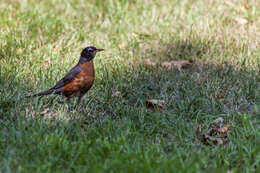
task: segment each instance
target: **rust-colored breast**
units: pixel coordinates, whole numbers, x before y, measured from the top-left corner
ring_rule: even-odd
[[[80,66],[82,70],[75,78],[74,80],[65,86],[62,92],[67,97],[72,97],[79,96],[86,93],[92,86],[94,82],[95,76],[94,66],[93,61],[90,61],[83,64],[80,64]]]

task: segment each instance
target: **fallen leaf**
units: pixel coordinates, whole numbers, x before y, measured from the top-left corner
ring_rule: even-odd
[[[224,143],[222,139],[217,137],[213,137],[207,134],[203,134],[203,136],[204,144],[209,145],[211,143],[215,144],[216,146],[216,144],[219,145],[223,145]]]
[[[218,129],[218,132],[228,134],[232,133],[231,132],[229,128],[231,126],[227,125],[222,126],[224,127]]]
[[[241,9],[244,11],[248,10],[250,7],[246,4],[241,4]]]
[[[157,63],[151,62],[151,60],[150,59],[146,59],[144,62],[145,65],[151,66],[155,66],[156,64]]]
[[[173,64],[180,72],[182,68],[186,68],[192,65],[194,63],[191,61],[182,60],[178,60],[176,61],[172,61]]]
[[[243,25],[247,24],[248,22],[246,19],[242,18],[235,18],[235,20],[238,24]]]
[[[167,104],[166,103],[164,100],[160,100],[152,99],[150,100],[146,100],[144,103],[147,109],[153,112],[161,112],[162,108],[163,110],[163,105]]]
[[[115,98],[122,98],[122,95],[120,91],[115,91],[112,93],[112,97]]]
[[[213,121],[214,124],[211,125],[209,130],[208,131],[208,132],[198,136],[201,141],[206,145],[212,145],[210,144],[218,145],[222,145],[228,142],[228,136],[231,132],[231,130],[229,128],[230,126],[226,124],[227,125],[222,126],[222,124],[224,120],[222,117],[219,118]],[[201,129],[198,129],[200,128],[199,126],[197,130],[196,133],[199,134],[200,134]]]

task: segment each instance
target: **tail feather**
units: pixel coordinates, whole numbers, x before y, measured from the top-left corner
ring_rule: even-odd
[[[30,97],[41,96],[52,94],[56,93],[55,92],[55,90],[51,89],[35,94],[26,96],[26,97]]]

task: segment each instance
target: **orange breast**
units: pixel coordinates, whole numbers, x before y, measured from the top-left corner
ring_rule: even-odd
[[[80,65],[82,70],[75,78],[74,80],[65,86],[63,90],[63,94],[67,97],[73,97],[81,95],[87,92],[92,86],[94,82],[95,76],[94,66],[93,61],[91,61]]]

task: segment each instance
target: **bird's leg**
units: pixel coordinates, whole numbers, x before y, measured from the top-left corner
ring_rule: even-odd
[[[69,113],[71,110],[71,105],[69,97],[67,100],[68,107]]]
[[[79,102],[80,103],[83,96],[84,95],[80,95],[78,98],[76,105],[75,104],[74,108],[75,110],[78,104],[79,106]]]

